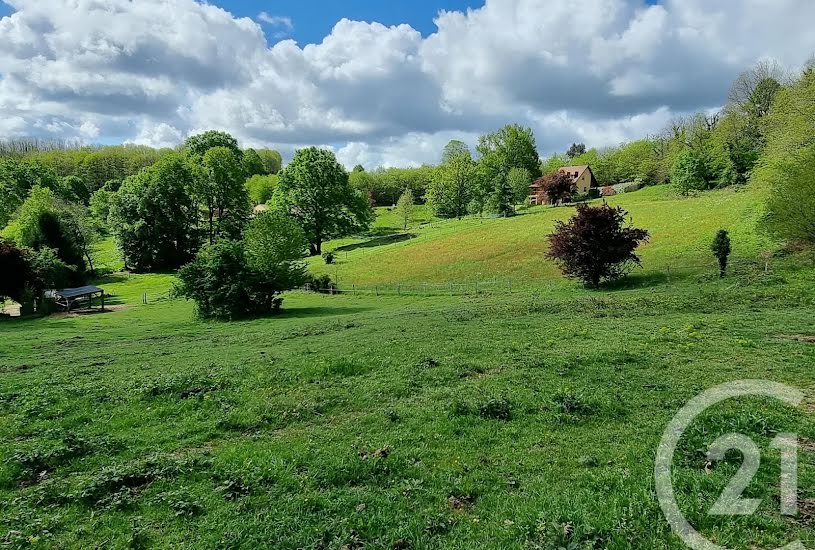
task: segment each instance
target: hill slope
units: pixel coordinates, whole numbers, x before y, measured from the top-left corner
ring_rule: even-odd
[[[328,242],[323,249],[336,251],[336,264],[327,267],[320,258],[310,259],[311,269],[318,273],[326,273],[339,280],[341,285],[437,282],[471,282],[477,279],[510,278],[524,283],[560,277],[556,266],[546,258],[546,235],[550,233],[556,220],[565,220],[573,214],[575,208],[569,207],[535,207],[511,219],[492,219],[436,220],[411,227],[407,236],[397,232],[398,221],[392,212],[382,209],[375,229],[385,237]],[[628,211],[635,225],[650,230],[651,242],[641,249],[645,272],[711,264],[709,244],[718,229],[724,228],[732,233],[735,259],[752,259],[763,249],[771,246],[770,242],[757,233],[756,224],[761,212],[762,192],[754,188],[728,189],[708,192],[696,197],[685,198],[676,196],[670,187],[660,186],[610,198],[608,204],[621,206]],[[427,217],[422,209],[420,218],[423,222]]]

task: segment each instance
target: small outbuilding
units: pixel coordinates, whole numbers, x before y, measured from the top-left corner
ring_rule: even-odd
[[[103,289],[95,286],[84,286],[84,287],[60,289],[51,292],[57,306],[67,312],[69,312],[78,305],[81,300],[87,299],[88,308],[92,310],[94,296],[99,295],[99,302],[101,311],[105,311],[104,293]]]

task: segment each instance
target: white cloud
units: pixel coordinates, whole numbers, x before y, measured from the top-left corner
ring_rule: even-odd
[[[815,3],[808,0],[664,0],[661,5],[647,6],[640,0],[487,0],[485,7],[467,12],[441,12],[436,20],[438,31],[425,39],[411,27],[341,20],[321,43],[301,47],[289,39],[270,45],[259,23],[247,18],[237,18],[219,7],[190,0],[12,0],[13,14],[0,20],[0,132],[5,136],[35,134],[91,140],[116,138],[159,146],[174,145],[192,132],[212,128],[230,131],[246,145],[279,147],[287,156],[300,144],[332,144],[345,165],[413,165],[436,161],[446,140],[457,137],[473,144],[478,134],[512,121],[532,126],[543,154],[562,149],[574,140],[601,147],[654,132],[675,114],[716,107],[723,101],[732,79],[760,58],[775,58],[788,67],[799,67],[815,50]],[[256,19],[277,33],[294,30],[290,19],[262,11]]]
[[[264,11],[258,14],[257,19],[263,22],[273,26],[277,26],[282,27],[288,30],[293,30],[294,26],[291,18],[284,16],[273,16]]]

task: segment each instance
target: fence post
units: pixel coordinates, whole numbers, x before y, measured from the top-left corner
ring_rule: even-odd
[[[356,295],[356,291],[355,284],[352,284],[353,295]]]
[[[378,287],[378,285],[375,285],[375,293],[377,297],[379,296]]]
[[[398,283],[397,286],[397,293],[400,297],[401,295],[401,283]]]
[[[667,278],[669,283],[671,283],[671,268],[669,264],[667,267]]]

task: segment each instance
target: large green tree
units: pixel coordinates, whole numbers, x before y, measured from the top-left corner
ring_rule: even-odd
[[[269,149],[261,149],[256,151],[263,162],[265,173],[268,174],[277,174],[282,168],[282,156],[278,151]]]
[[[435,169],[432,175],[430,184],[427,190],[426,199],[435,215],[442,217],[454,217],[460,219],[467,213],[468,207],[473,195],[472,187],[477,175],[477,166],[468,152],[461,152],[449,158]]]
[[[275,205],[291,213],[300,224],[307,238],[311,255],[318,255],[322,253],[322,244],[325,240],[351,234],[356,231],[366,230],[373,218],[373,213],[369,205],[367,198],[350,186],[348,174],[330,150],[312,147],[298,150],[292,160],[280,174],[280,178],[273,201]]]
[[[195,190],[195,196],[206,211],[209,242],[213,243],[219,237],[238,238],[249,216],[250,201],[245,184],[245,175],[240,159],[231,148],[218,146],[211,148],[205,153],[201,162],[203,170],[199,170]]]
[[[505,215],[509,212],[505,207],[508,200],[511,200],[510,186],[508,182],[509,172],[514,168],[526,169],[534,179],[540,176],[540,159],[538,154],[534,135],[531,129],[517,125],[507,125],[495,132],[480,137],[477,149],[479,156],[479,185],[473,198],[481,209],[488,200],[497,214]]]
[[[268,173],[262,159],[256,150],[250,148],[245,150],[243,153],[242,165],[244,173],[247,178],[257,175],[263,175]]]
[[[224,147],[232,151],[239,160],[242,160],[243,152],[239,147],[236,139],[228,133],[221,131],[212,130],[191,136],[185,140],[184,145],[185,152],[192,156],[202,158],[211,149],[217,147]]]
[[[178,267],[191,259],[199,245],[197,226],[198,214],[192,195],[195,179],[194,171],[187,159],[176,154],[166,156],[154,165],[125,180],[111,201],[110,216],[111,228],[128,267],[141,271],[146,271]]]

